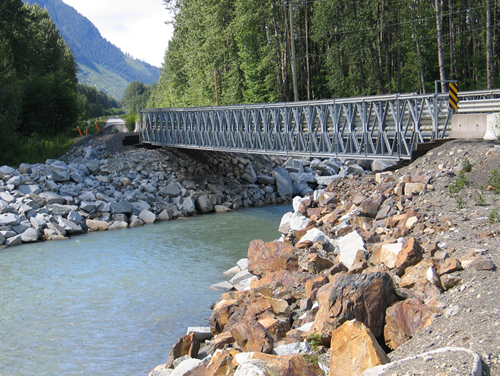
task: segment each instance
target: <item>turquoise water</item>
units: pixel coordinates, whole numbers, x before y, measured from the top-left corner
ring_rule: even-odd
[[[277,230],[282,215],[291,209],[287,205],[278,207],[246,209],[230,213],[207,215],[130,229],[81,235],[65,241],[29,244],[0,251],[0,375],[145,375],[155,366],[166,362],[170,349],[179,337],[183,336],[188,326],[205,326],[210,315],[209,305],[219,298],[221,294],[208,288],[213,284],[222,281],[222,272],[234,266],[237,260],[246,256],[249,241],[258,238],[269,241],[279,237]]]

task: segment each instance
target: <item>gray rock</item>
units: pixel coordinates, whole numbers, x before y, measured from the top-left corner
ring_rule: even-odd
[[[8,203],[9,204],[13,203],[16,201],[15,197],[8,192],[0,192],[0,199]]]
[[[131,203],[127,200],[122,200],[118,202],[111,203],[111,213],[114,214],[131,214],[133,210],[133,207]]]
[[[22,244],[22,236],[20,235],[16,235],[16,236],[8,238],[5,240],[4,245],[8,247],[17,246]]]
[[[298,212],[295,212],[290,219],[290,229],[293,231],[297,231],[305,229],[311,222],[311,220]]]
[[[189,371],[196,367],[201,363],[201,359],[194,359],[190,358],[192,359],[187,359],[181,362],[173,371],[170,375],[171,376],[182,376],[186,374]]]
[[[167,221],[173,219],[173,214],[171,210],[167,208],[168,209],[164,209],[158,216],[158,220],[163,221]]]
[[[196,213],[196,208],[194,199],[191,197],[188,197],[184,198],[182,205],[180,209],[181,212],[185,211],[188,215],[192,215]]]
[[[115,230],[128,228],[128,223],[124,221],[115,221],[108,227],[108,231],[111,230]]]
[[[0,235],[0,246],[4,244],[5,240],[5,238],[1,233]]]
[[[229,291],[234,289],[233,285],[227,281],[225,281],[213,285],[209,287],[213,290],[224,292]]]
[[[18,166],[18,171],[23,174],[30,174],[32,171],[32,165],[25,163],[21,163],[19,167]]]
[[[3,213],[5,214],[0,214],[0,226],[16,226],[20,224],[21,222],[20,218],[17,214],[11,213]]]
[[[199,342],[203,342],[212,338],[213,338],[210,327],[188,327],[186,335],[194,334],[196,338],[197,338]]]
[[[279,356],[292,355],[304,353],[308,353],[311,351],[310,350],[306,342],[302,342],[298,343],[293,343],[276,347],[273,351],[273,353]]]
[[[277,191],[280,196],[285,197],[291,197],[293,194],[293,187],[289,172],[282,168],[277,168],[273,171],[273,175],[276,181]]]
[[[18,191],[24,194],[25,195],[35,194],[39,194],[41,191],[39,186],[30,184],[30,185],[23,184],[18,186]]]
[[[83,218],[82,217],[79,213],[75,211],[72,211],[68,213],[67,219],[78,225],[82,223]]]
[[[70,172],[66,170],[62,170],[57,168],[51,168],[50,171],[50,176],[54,182],[65,182],[70,180]]]
[[[18,234],[22,234],[24,232],[28,229],[31,228],[30,223],[29,221],[23,221],[25,222],[21,222],[19,225],[15,226],[11,226],[13,231],[14,231]]]
[[[156,219],[156,215],[152,212],[148,210],[145,209],[141,211],[138,217],[145,223],[148,224],[152,224],[154,223]]]
[[[24,181],[22,177],[18,175],[11,177],[6,183],[9,185],[13,185],[17,187],[17,186],[21,185]]]
[[[160,189],[159,193],[163,195],[167,195],[171,197],[173,197],[181,195],[182,191],[182,186],[177,182],[173,183],[171,183],[161,189]]]
[[[252,280],[257,279],[257,277],[252,274],[247,270],[243,270],[237,274],[228,282],[233,285],[236,290],[241,291],[246,291],[250,289],[250,285]]]
[[[225,206],[221,205],[215,205],[214,208],[215,212],[218,213],[225,213],[233,210]]]
[[[29,228],[21,234],[21,238],[22,242],[27,243],[35,242],[38,241],[39,235],[39,231],[31,227]]]
[[[197,198],[195,205],[198,212],[202,214],[210,212],[214,210],[214,206],[207,195],[202,195]]]
[[[233,376],[266,376],[267,374],[264,361],[256,360],[248,360],[239,364]]]
[[[5,179],[10,177],[11,176],[15,173],[15,169],[11,167],[5,165],[1,167],[0,168],[0,179],[5,180]]]
[[[96,201],[96,195],[92,192],[83,192],[83,193],[79,195],[79,199],[82,201]]]
[[[196,188],[196,183],[194,181],[190,180],[184,180],[182,183],[183,187],[189,190],[195,190]]]
[[[139,227],[143,226],[144,222],[141,219],[134,215],[135,216],[131,216],[131,220],[129,226],[131,228]]]
[[[14,209],[5,201],[1,199],[0,200],[0,214],[11,212],[11,213],[14,212]]]
[[[242,270],[247,270],[248,268],[248,258],[242,258],[237,262],[237,266]]]
[[[257,182],[261,184],[267,185],[271,185],[271,186],[275,185],[275,179],[272,177],[268,175],[258,175],[257,178]]]
[[[333,176],[320,176],[316,177],[317,183],[322,186],[328,186],[331,182],[335,180],[340,179],[340,177],[339,175],[335,175]]]
[[[56,215],[66,216],[70,211],[79,209],[75,206],[65,205],[56,204],[46,205],[45,209],[47,209],[51,214]]]
[[[360,166],[365,170],[370,170],[373,162],[373,160],[369,159],[357,159],[355,162],[356,164]]]
[[[290,157],[285,163],[283,166],[283,168],[290,172],[299,173],[300,173],[304,172],[303,165],[303,161]]]
[[[89,159],[98,159],[98,155],[97,154],[93,148],[89,146],[89,147],[86,148],[85,153],[84,159],[88,160]]]
[[[347,170],[347,174],[352,175],[364,175],[365,173],[364,168],[356,164],[351,164],[353,165],[348,166]]]
[[[4,229],[6,228],[9,230],[4,230],[0,231],[0,234],[6,238],[7,239],[19,235],[14,231],[12,230],[8,227],[3,227]]]
[[[60,217],[58,217],[58,225],[65,231],[69,234],[79,234],[84,232],[84,231],[81,225],[75,223],[68,219]]]
[[[93,213],[96,209],[96,204],[92,202],[85,201],[81,201],[79,206],[80,210],[82,210],[88,213]]]
[[[312,183],[316,183],[316,179],[314,175],[311,173],[307,173],[303,172],[305,173],[290,173],[290,177],[293,183],[294,182],[299,182]]]
[[[307,193],[311,192],[311,194],[313,190],[309,187],[307,183],[303,182],[293,182],[292,186],[293,188],[293,193],[294,197],[296,195],[305,196],[301,193],[304,191]]]
[[[397,163],[396,161],[388,160],[374,160],[371,165],[371,171],[374,172],[380,172],[385,170],[396,165]]]
[[[255,184],[253,183],[257,182],[257,176],[252,164],[250,163],[248,163],[245,167],[245,172],[241,175],[242,179],[250,183],[251,184]]]
[[[63,204],[66,202],[65,198],[53,192],[43,192],[38,195],[43,199],[46,200],[46,204],[50,205],[51,204]]]
[[[84,165],[88,170],[91,174],[96,175],[99,173],[100,169],[99,161],[95,159],[93,160],[85,161]]]

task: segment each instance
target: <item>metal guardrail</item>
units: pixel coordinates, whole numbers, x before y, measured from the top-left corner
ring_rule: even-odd
[[[430,142],[448,135],[451,114],[448,109],[448,94],[419,95],[415,94],[393,94],[376,96],[312,101],[188,108],[162,108],[141,110],[140,142],[154,145],[217,151],[294,156],[387,159],[411,159],[412,152],[418,143]],[[490,92],[478,95],[500,95],[500,89],[497,94]],[[470,92],[471,98],[476,95]],[[460,92],[459,97],[465,99]]]

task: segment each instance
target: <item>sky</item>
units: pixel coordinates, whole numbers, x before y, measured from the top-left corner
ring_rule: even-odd
[[[133,57],[139,59],[160,68],[164,59],[164,54],[173,31],[172,26],[164,23],[171,17],[165,7],[162,0],[62,0],[67,4],[74,8],[81,14],[89,19],[97,28],[103,37],[119,48]]]

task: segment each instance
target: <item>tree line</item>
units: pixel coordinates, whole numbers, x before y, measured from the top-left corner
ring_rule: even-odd
[[[77,66],[74,56],[54,25],[47,11],[36,5],[25,4],[20,0],[0,0],[0,165],[6,164],[15,165],[21,162],[39,161],[45,154],[55,158],[60,156],[62,151],[69,146],[76,135],[78,122],[100,116],[122,113],[121,102],[92,87],[78,84],[77,77]]]
[[[433,93],[436,80],[458,80],[459,90],[494,88],[498,83],[499,32],[500,20],[498,4],[490,0],[301,0],[164,0],[165,4],[174,14],[174,34],[166,52],[160,80],[150,99],[150,105],[156,107],[215,105],[306,100],[406,92]]]

